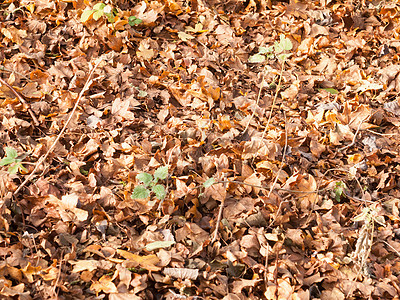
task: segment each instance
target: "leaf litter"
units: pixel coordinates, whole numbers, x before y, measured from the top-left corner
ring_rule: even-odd
[[[400,292],[399,191],[398,93],[400,86],[396,29],[399,24],[400,4],[372,1],[172,1],[64,1],[10,0],[0,4],[0,113],[1,156],[0,185],[0,252],[3,258],[0,269],[0,294],[3,299],[196,299],[395,299]]]

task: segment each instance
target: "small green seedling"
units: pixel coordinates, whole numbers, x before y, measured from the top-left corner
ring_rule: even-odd
[[[6,156],[0,162],[0,166],[4,166],[9,165],[8,171],[10,174],[14,174],[22,170],[26,172],[27,172],[27,169],[21,164],[22,159],[18,158],[17,159],[18,155],[16,150],[12,148],[7,147],[5,148]]]
[[[339,93],[339,91],[333,88],[322,88],[318,89],[319,91],[324,90],[328,92],[333,95],[335,95]]]
[[[335,183],[335,187],[333,189],[334,196],[336,201],[339,202],[340,202],[341,198],[344,194],[344,192],[347,188],[345,184],[341,181],[339,181]]]
[[[133,27],[134,26],[141,24],[143,21],[140,19],[134,16],[130,16],[128,19],[128,21],[129,25]]]
[[[249,57],[248,61],[251,63],[261,63],[269,59],[276,57],[281,61],[285,61],[291,54],[285,53],[285,51],[289,51],[293,48],[292,43],[289,38],[286,38],[284,34],[280,34],[280,41],[275,41],[275,42],[273,46],[265,47],[260,47],[258,53]]]
[[[144,184],[135,187],[132,194],[132,199],[145,199],[149,197],[152,191],[154,193],[157,199],[162,200],[166,197],[166,191],[164,186],[160,184],[157,184],[159,180],[164,180],[168,175],[168,166],[164,166],[158,168],[154,173],[154,179],[151,174],[144,172],[137,175],[136,178]]]
[[[211,178],[210,178],[203,183],[203,187],[206,188],[210,187],[217,182],[215,180],[212,176]]]
[[[104,16],[107,17],[108,22],[113,23],[115,22],[115,17],[117,16],[118,12],[116,9],[109,5],[107,5],[103,3],[98,3],[93,6],[93,9],[86,9],[82,12],[81,17],[81,22],[85,23],[86,22],[92,18],[96,21],[100,19],[100,18]]]

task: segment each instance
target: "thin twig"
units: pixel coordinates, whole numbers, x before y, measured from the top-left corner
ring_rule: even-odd
[[[28,81],[32,82],[34,80],[32,80],[23,74],[14,70],[9,69],[4,67],[5,66],[0,65],[0,71],[6,71],[4,72],[14,73],[22,77]]]
[[[279,179],[279,175],[283,168],[286,154],[288,142],[288,139],[287,134],[288,136],[287,127],[287,121],[285,112],[282,113],[284,113],[285,121],[285,143],[284,150],[282,158],[281,165],[278,171],[274,181],[272,185],[268,194],[268,199],[273,191],[278,179]]]
[[[273,111],[275,103],[277,99],[279,91],[280,91],[283,74],[284,69],[286,60],[285,58],[282,63],[281,70],[279,77],[278,86],[277,84],[276,90],[272,104],[270,114],[267,123],[265,127],[261,138],[262,141],[264,137],[267,130],[268,130],[270,122],[271,122],[272,116]],[[257,153],[258,155],[258,152]]]
[[[339,151],[342,151],[353,146],[355,144],[356,140],[356,138],[361,127],[361,126],[365,120],[366,120],[371,116],[370,114],[362,120],[358,126],[358,127],[351,143],[350,144],[339,149]]]
[[[43,162],[44,162],[55,147],[57,143],[60,139],[66,129],[72,118],[79,104],[82,97],[85,92],[89,87],[92,82],[91,78],[94,72],[102,60],[102,57],[95,65],[90,72],[84,86],[81,91],[73,108],[67,120],[62,129],[55,140],[50,147],[44,156],[40,157],[40,158],[37,162],[35,167],[31,173],[29,175],[16,190],[13,194],[14,196],[17,195],[20,190],[32,179],[36,172]]]
[[[376,135],[385,136],[391,136],[398,135],[398,133],[388,133],[384,134],[386,133],[381,133],[368,129],[366,129],[366,131]]]
[[[4,85],[10,89],[17,98],[18,98],[21,103],[27,106],[28,113],[29,113],[36,127],[40,125],[39,121],[38,120],[31,109],[29,105],[21,95],[9,84],[0,77],[0,83]]]
[[[178,147],[180,145],[175,145],[172,149],[170,154],[168,158],[167,165],[169,168],[171,159],[174,149]],[[169,187],[168,183],[169,179],[169,176],[167,176],[166,180],[166,184],[165,195],[169,194],[168,193],[169,188],[167,187]],[[165,196],[162,200],[161,198],[158,208],[158,210],[161,211],[163,202],[164,202],[165,198]]]
[[[214,231],[213,237],[211,241],[211,245],[212,244],[217,240],[219,228],[219,225],[221,221],[222,217],[223,209],[225,204],[225,200],[226,196],[225,197],[221,202],[220,207],[216,224],[216,227]],[[224,180],[223,179],[224,184],[224,188],[226,191],[227,183],[229,181]],[[225,172],[223,176],[225,180],[226,178],[226,174]]]
[[[246,132],[251,122],[255,115],[261,96],[261,93],[264,85],[265,73],[265,71],[264,71],[261,82],[259,89],[259,91],[256,102],[253,112],[245,128],[242,132],[242,133]]]

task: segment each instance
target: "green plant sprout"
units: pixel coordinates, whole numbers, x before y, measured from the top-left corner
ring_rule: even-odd
[[[266,59],[271,59],[275,57],[284,62],[291,54],[289,53],[285,53],[285,51],[290,51],[293,47],[291,42],[290,39],[286,38],[284,34],[280,34],[280,41],[275,41],[274,45],[273,46],[265,47],[260,47],[258,53],[249,57],[248,61],[251,63],[261,63],[266,61]]]
[[[347,186],[341,181],[339,181],[335,183],[335,187],[333,189],[334,196],[336,201],[339,202],[340,202],[342,196],[347,188]]]
[[[118,12],[116,9],[109,5],[107,5],[103,3],[98,3],[93,6],[93,9],[88,9],[88,8],[83,11],[81,15],[81,22],[85,23],[86,22],[92,18],[96,21],[100,19],[100,18],[104,16],[107,17],[108,22],[113,23],[115,22],[115,16],[117,16]]]
[[[134,16],[130,16],[128,19],[128,21],[129,25],[133,27],[134,26],[141,24],[143,21],[140,19]]]
[[[251,63],[260,63],[265,62],[267,58],[271,58],[276,57],[281,61],[281,72],[280,70],[278,85],[277,83],[275,93],[271,107],[271,111],[261,139],[263,139],[267,130],[268,130],[271,119],[274,106],[280,90],[286,60],[291,54],[286,52],[291,50],[293,46],[291,41],[288,37],[287,39],[284,34],[281,34],[279,42],[276,40],[273,46],[265,47],[260,47],[258,53],[254,55],[249,57],[248,61]],[[265,71],[264,72],[256,103],[256,106],[258,106],[261,96],[261,92],[264,85]],[[247,131],[248,128],[256,112],[255,108],[243,132]]]
[[[106,17],[108,22],[113,23],[115,22],[115,18],[118,14],[118,10],[110,5],[106,5],[106,4],[101,2],[96,4],[95,4],[92,9],[88,8],[87,8],[82,12],[81,17],[80,19],[83,24],[91,19],[92,19],[96,21],[100,19],[100,18],[104,16]],[[140,24],[144,21],[134,16],[130,16],[128,19],[128,24],[133,27]]]
[[[27,172],[27,170],[22,164],[22,159],[18,158],[17,159],[18,155],[16,150],[12,148],[6,147],[5,149],[6,157],[2,158],[0,162],[0,166],[4,166],[9,165],[8,171],[10,174],[14,174],[21,170]]]
[[[144,172],[137,175],[136,178],[144,184],[139,185],[134,188],[132,195],[131,194],[132,199],[145,199],[149,197],[152,191],[154,193],[157,199],[162,200],[166,197],[166,191],[164,186],[160,184],[157,184],[159,180],[164,180],[168,175],[168,166],[164,166],[158,168],[154,173],[154,179],[151,174]]]

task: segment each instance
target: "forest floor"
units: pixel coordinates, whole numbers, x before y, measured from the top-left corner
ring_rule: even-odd
[[[96,1],[70,0],[5,0],[0,5],[0,248],[0,296],[4,299],[400,299],[400,133],[400,4],[396,1],[344,1],[198,0]]]

